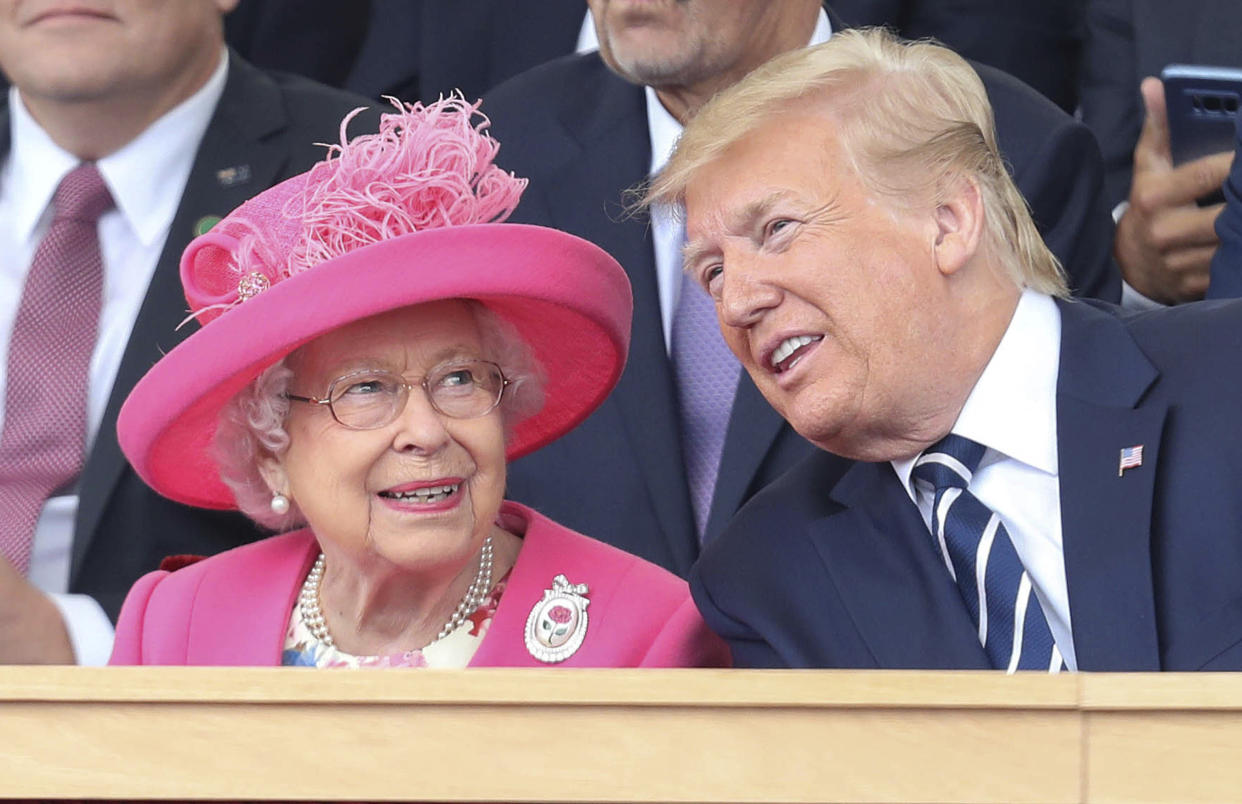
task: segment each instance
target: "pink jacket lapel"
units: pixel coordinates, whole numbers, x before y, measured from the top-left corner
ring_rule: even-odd
[[[186,661],[191,664],[278,666],[292,609],[302,582],[319,551],[317,543],[308,529],[266,539],[253,545],[248,560],[229,562],[226,572],[205,573],[195,596],[195,607],[209,600],[212,611],[193,613],[187,638]]]

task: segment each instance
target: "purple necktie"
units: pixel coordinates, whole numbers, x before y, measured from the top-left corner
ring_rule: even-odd
[[[103,271],[97,231],[97,219],[114,204],[102,177],[93,163],[83,163],[66,175],[53,195],[53,220],[32,261],[18,309],[9,348],[3,431],[0,435],[0,553],[25,575],[29,567],[33,532],[43,505],[49,496],[72,483],[81,471],[85,450],[89,366],[96,339],[101,304]]]
[[[681,291],[672,325],[671,354],[678,394],[683,456],[698,535],[702,541],[709,513],[730,415],[741,367],[721,336],[712,297],[683,273]]]

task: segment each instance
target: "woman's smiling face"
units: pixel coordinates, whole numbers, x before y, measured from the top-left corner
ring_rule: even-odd
[[[502,500],[505,484],[505,434],[499,408],[471,419],[450,418],[436,411],[418,381],[447,362],[486,359],[474,313],[466,302],[451,300],[416,305],[365,319],[324,335],[290,355],[290,394],[323,398],[334,379],[362,370],[380,370],[399,375],[412,384],[405,406],[392,422],[372,430],[354,430],[337,423],[327,405],[293,404],[285,425],[291,439],[286,453],[263,464],[268,485],[295,501],[326,551],[342,550],[360,562],[379,561],[416,571],[447,569],[470,560],[491,528]]]

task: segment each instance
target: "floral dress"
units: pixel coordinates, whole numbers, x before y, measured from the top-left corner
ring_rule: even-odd
[[[506,574],[492,589],[489,598],[454,631],[422,648],[388,655],[374,656],[357,656],[320,642],[313,636],[303,620],[300,606],[294,605],[286,635],[281,665],[288,666],[364,668],[390,667],[463,668],[467,666],[487,633],[510,575]]]

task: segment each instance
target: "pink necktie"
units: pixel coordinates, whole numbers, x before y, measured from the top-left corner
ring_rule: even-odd
[[[63,178],[52,200],[54,218],[32,261],[16,317],[9,348],[3,431],[0,435],[0,553],[25,575],[29,567],[32,537],[43,503],[55,492],[71,484],[79,475],[84,460],[89,367],[96,338],[101,305],[103,269],[97,232],[97,219],[114,204],[102,177],[93,163],[82,163]]]

